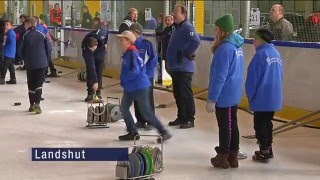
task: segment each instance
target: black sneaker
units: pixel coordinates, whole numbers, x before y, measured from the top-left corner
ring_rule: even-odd
[[[5,80],[4,79],[0,79],[0,85],[4,85],[5,84]]]
[[[170,123],[167,125],[172,126],[178,126],[182,124],[181,120],[177,118],[175,121],[168,122]]]
[[[262,163],[268,163],[270,158],[269,155],[270,151],[269,153],[269,150],[265,150],[261,151],[261,150],[259,151],[255,151],[255,153],[252,157],[252,160],[255,161]]]
[[[84,101],[86,102],[90,102],[93,101],[93,95],[88,95],[85,99]]]
[[[144,123],[137,121],[136,124],[135,124],[137,129],[144,129],[145,127],[145,123]]]
[[[8,81],[6,81],[6,84],[17,84],[17,83],[16,79],[11,79]]]
[[[34,105],[30,105],[29,109],[28,110],[29,112],[33,112],[35,107]]]
[[[122,141],[130,141],[134,140],[135,136],[140,134],[137,132],[134,133],[129,133],[125,135],[119,136],[119,140]],[[140,138],[140,136],[136,137],[136,140],[139,140]]]
[[[180,125],[180,129],[187,129],[195,127],[194,122],[190,121],[189,121],[185,123],[183,123]]]
[[[54,78],[61,77],[56,73],[51,73],[47,76],[50,77]]]
[[[158,141],[156,142],[161,143],[161,139],[163,143],[164,142],[172,137],[172,135],[166,130],[165,130],[160,134],[162,138],[163,139],[159,138],[156,140]]]

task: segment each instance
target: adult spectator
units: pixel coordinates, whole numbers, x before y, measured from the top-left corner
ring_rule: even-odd
[[[293,35],[293,25],[287,20],[284,17],[285,12],[283,6],[278,4],[274,4],[276,5],[273,5],[270,11],[270,17],[274,23],[274,25],[271,29],[271,30],[275,36],[275,40],[279,40],[288,41],[292,39]]]
[[[57,2],[54,6],[54,7],[50,12],[50,17],[51,25],[54,26],[61,26],[62,22],[62,14],[63,12],[58,3]]]
[[[163,59],[166,61],[167,61],[167,50],[171,36],[174,30],[175,26],[173,26],[174,21],[173,20],[173,16],[170,15],[165,17],[165,22],[166,26],[162,33],[157,34],[163,37],[161,39],[162,58]],[[168,72],[167,66],[166,69]]]
[[[23,39],[23,37],[27,30],[26,31],[24,23],[26,18],[27,20],[28,16],[23,14],[22,13],[19,18],[21,25],[20,25],[14,29],[14,30],[16,34],[16,47],[15,64],[18,65],[23,65],[23,60],[20,56],[19,53],[19,49]],[[20,70],[25,70],[25,67],[23,66],[21,66],[16,69]]]
[[[157,27],[157,21],[153,16],[150,20],[146,21],[145,29],[151,30],[155,30]]]
[[[161,50],[162,36],[159,34],[161,34],[163,30],[163,26],[164,16],[162,12],[157,19],[157,26],[155,30],[155,34],[154,34],[156,37],[157,48],[158,56],[158,61],[159,67],[160,67],[158,71],[158,75],[157,80],[158,78],[158,83],[162,83],[162,61]]]
[[[138,18],[138,10],[135,8],[130,8],[127,16],[123,21],[121,24],[119,28],[119,33],[122,33],[124,31],[129,30],[129,29],[132,24],[137,22]]]
[[[83,14],[82,15],[82,20],[81,27],[84,28],[91,29],[93,24],[93,20],[92,15],[91,15],[87,6],[83,6],[82,9]]]
[[[177,119],[169,123],[169,126],[176,126],[180,125],[181,130],[182,129],[190,128],[194,127],[195,106],[191,84],[192,84],[192,78],[195,71],[195,52],[198,48],[200,44],[200,40],[194,28],[191,23],[187,19],[187,8],[183,5],[176,5],[175,7],[174,14],[175,30],[172,35],[169,43],[167,52],[168,62],[168,69],[173,81],[173,92],[176,102],[178,110]]]

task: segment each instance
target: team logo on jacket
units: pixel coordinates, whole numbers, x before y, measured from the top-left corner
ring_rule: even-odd
[[[240,56],[244,56],[242,51],[236,51],[236,55],[238,59]]]
[[[194,36],[194,32],[190,32],[190,36]]]
[[[279,63],[282,67],[282,63],[281,59],[280,59],[276,57],[270,58],[268,57],[266,60],[269,66],[270,65],[273,63]]]

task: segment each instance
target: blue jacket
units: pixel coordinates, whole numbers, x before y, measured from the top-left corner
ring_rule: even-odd
[[[256,48],[256,53],[250,63],[248,68],[246,84],[246,91],[250,106],[251,111],[276,111],[281,110],[282,106],[282,93],[283,71],[283,66],[280,54],[275,48],[273,44],[265,44]]]
[[[144,29],[155,30],[157,27],[157,21],[153,16],[152,19],[146,22],[146,24],[144,28]]]
[[[48,57],[50,52],[49,49],[47,41],[48,41],[46,36],[41,32],[35,29],[37,28],[33,27],[23,35],[23,41],[20,47],[20,55],[24,61],[27,70],[31,69],[35,69],[44,68],[48,67]]]
[[[6,43],[5,41],[3,56],[10,58],[15,58],[16,50],[16,35],[13,29],[9,30],[6,34],[7,38],[6,36]]]
[[[216,107],[231,107],[239,104],[241,100],[243,91],[244,73],[244,67],[245,63],[243,51],[241,47],[244,43],[244,39],[237,33],[233,33],[224,39],[223,43],[217,48],[214,54],[211,66],[209,79],[210,81],[208,91],[209,94],[208,99],[211,101],[216,102]]]
[[[44,34],[47,35],[48,31],[48,29],[41,24],[39,23],[37,23],[36,28],[38,30]]]
[[[146,74],[148,75],[149,79],[154,77],[154,71],[157,64],[158,57],[157,56],[157,52],[156,54],[155,48],[152,43],[143,36],[142,36],[136,40],[135,44],[139,52],[140,57],[144,60],[144,62],[146,69]]]
[[[168,64],[169,71],[193,72],[195,72],[195,63],[193,59],[192,61],[192,55],[193,57],[196,50],[197,50],[200,44],[200,40],[194,28],[191,23],[187,20],[186,20],[180,24],[176,25],[175,24],[175,29],[172,35],[171,36],[167,50],[167,54]]]
[[[144,68],[143,60],[139,55],[139,53],[135,46],[131,46],[123,55],[123,60],[121,74],[120,79],[121,85],[124,89],[124,92],[132,92],[150,87],[152,85],[151,84],[147,75],[146,74],[146,68]]]

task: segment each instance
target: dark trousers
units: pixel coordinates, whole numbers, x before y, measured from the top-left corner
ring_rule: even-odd
[[[138,102],[136,101],[134,101],[135,115],[138,123],[139,122],[143,124],[147,123],[149,121],[147,120],[143,117],[141,113],[141,109],[139,109]],[[150,78],[151,85],[150,88],[148,96],[148,99],[150,103],[150,107],[152,108],[153,113],[155,113],[154,100],[153,89],[154,87],[153,78]]]
[[[172,76],[173,90],[173,94],[176,101],[176,103],[178,111],[177,116],[179,121],[183,123],[191,121],[192,122],[194,121],[195,111],[195,104],[193,96],[192,85],[192,79],[193,73],[187,72],[170,72],[171,78]]]
[[[48,62],[51,75],[52,74],[56,74],[57,72],[57,71],[54,66],[54,64],[51,58],[51,53],[48,58]],[[48,74],[48,69],[47,67],[46,74]]]
[[[14,63],[14,59],[12,58],[4,57],[3,59],[1,71],[1,78],[4,79],[5,79],[7,71],[8,69],[10,73],[10,79],[14,80],[16,79],[15,72]]]
[[[272,131],[273,133],[273,125],[272,121],[274,116],[275,111],[270,111],[272,112],[254,112],[254,124],[255,134],[259,144],[261,150],[267,150],[272,146],[273,138]]]
[[[146,120],[151,124],[157,129],[160,134],[164,131],[164,127],[156,116],[150,105],[150,101],[148,100],[150,92],[150,88],[144,88],[146,89],[139,90],[132,92],[124,92],[121,103],[120,110],[126,125],[128,132],[133,133],[137,132],[137,128],[136,126],[133,118],[130,111],[130,107],[135,100],[142,116]]]
[[[30,105],[39,104],[40,104],[42,92],[42,87],[43,83],[45,80],[45,69],[47,68],[42,68],[40,69],[33,69],[27,70],[27,81],[29,93],[29,99]]]
[[[218,124],[219,130],[219,151],[224,154],[229,152],[230,151],[237,151],[239,148],[239,131],[237,121],[237,106],[223,108],[219,107],[216,106],[216,116]]]
[[[104,66],[104,60],[103,58],[101,59],[95,59],[95,68],[96,72],[95,72],[98,79],[98,89],[96,93],[99,94],[101,94],[102,84],[102,77]],[[94,83],[96,82],[94,82],[89,79],[87,79],[87,87],[88,95],[93,95],[94,93],[93,88],[92,88]],[[87,77],[90,77],[89,73],[88,75],[87,73]],[[88,71],[87,72],[88,74]]]

